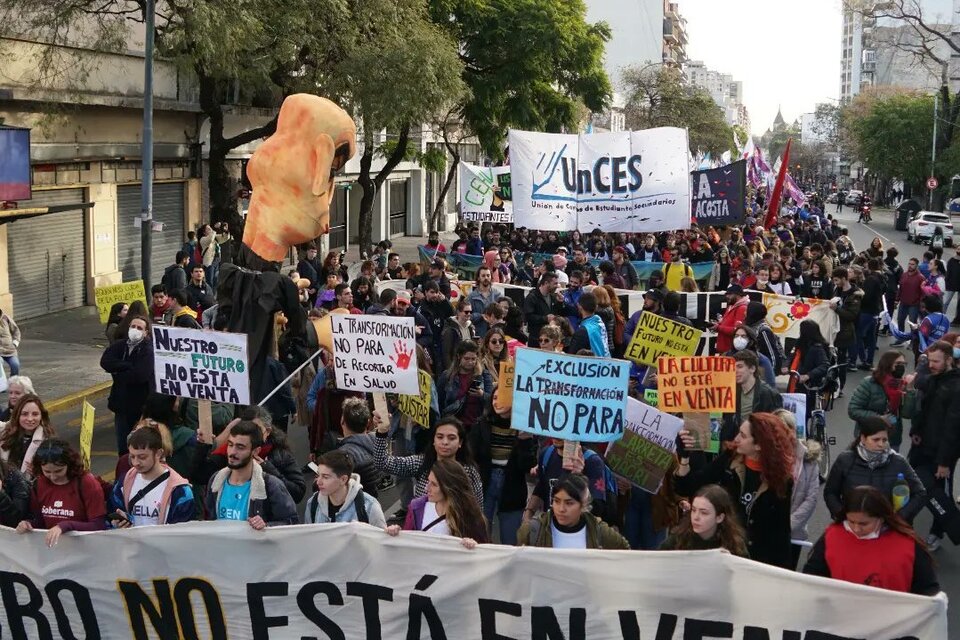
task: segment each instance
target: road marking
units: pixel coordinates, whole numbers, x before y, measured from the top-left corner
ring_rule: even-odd
[[[95,427],[111,423],[113,420],[113,415],[110,413],[96,417],[94,423]],[[67,427],[81,427],[81,418],[77,417],[69,421],[64,425]]]

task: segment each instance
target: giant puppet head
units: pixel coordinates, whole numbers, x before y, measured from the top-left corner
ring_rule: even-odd
[[[294,94],[285,99],[280,110],[276,133],[268,138],[253,154],[247,166],[247,174],[253,188],[242,242],[261,258],[270,261],[282,261],[291,246],[309,241],[329,231],[329,211],[334,193],[334,176],[356,152],[356,128],[352,119],[344,110],[325,98],[307,94]]]

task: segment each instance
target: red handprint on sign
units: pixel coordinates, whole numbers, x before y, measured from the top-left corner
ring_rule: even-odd
[[[390,360],[401,370],[405,370],[410,366],[413,353],[412,351],[407,351],[405,345],[398,341],[394,345],[396,355],[390,356]]]

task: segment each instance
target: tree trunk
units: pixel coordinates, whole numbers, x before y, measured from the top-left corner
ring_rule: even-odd
[[[428,228],[429,232],[437,231],[438,221],[440,213],[447,195],[456,175],[460,161],[460,155],[454,152],[452,161],[447,173],[445,181],[437,197],[434,208],[428,221]]]
[[[360,252],[371,256],[373,243],[372,238],[373,208],[376,192],[381,189],[388,176],[396,168],[406,155],[409,144],[410,125],[406,124],[401,127],[396,145],[380,171],[373,178],[370,174],[374,152],[374,138],[371,127],[364,123],[364,152],[361,157],[358,181],[364,192],[360,202],[359,221],[359,246]]]

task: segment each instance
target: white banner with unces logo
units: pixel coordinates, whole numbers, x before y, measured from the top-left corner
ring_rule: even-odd
[[[468,222],[488,222],[509,223],[513,222],[513,212],[511,182],[511,170],[510,166],[494,167],[484,167],[462,162],[459,167],[460,179],[460,206],[461,218]]]
[[[394,538],[371,526],[358,523],[290,526],[255,531],[245,522],[220,521],[64,535],[53,549],[46,548],[42,531],[22,535],[0,529],[0,625],[4,638],[57,639],[203,638],[215,640],[278,639],[295,638],[501,640],[705,638],[841,640],[947,639],[946,598],[914,596],[786,571],[716,551],[645,552],[523,548],[489,545],[467,551],[457,538],[407,531]]]
[[[689,228],[691,221],[687,132],[678,128],[657,128],[640,131],[576,135],[542,133],[511,130],[509,136],[514,223],[518,226],[544,230],[589,230],[599,228],[607,232],[634,232],[663,231]]]

